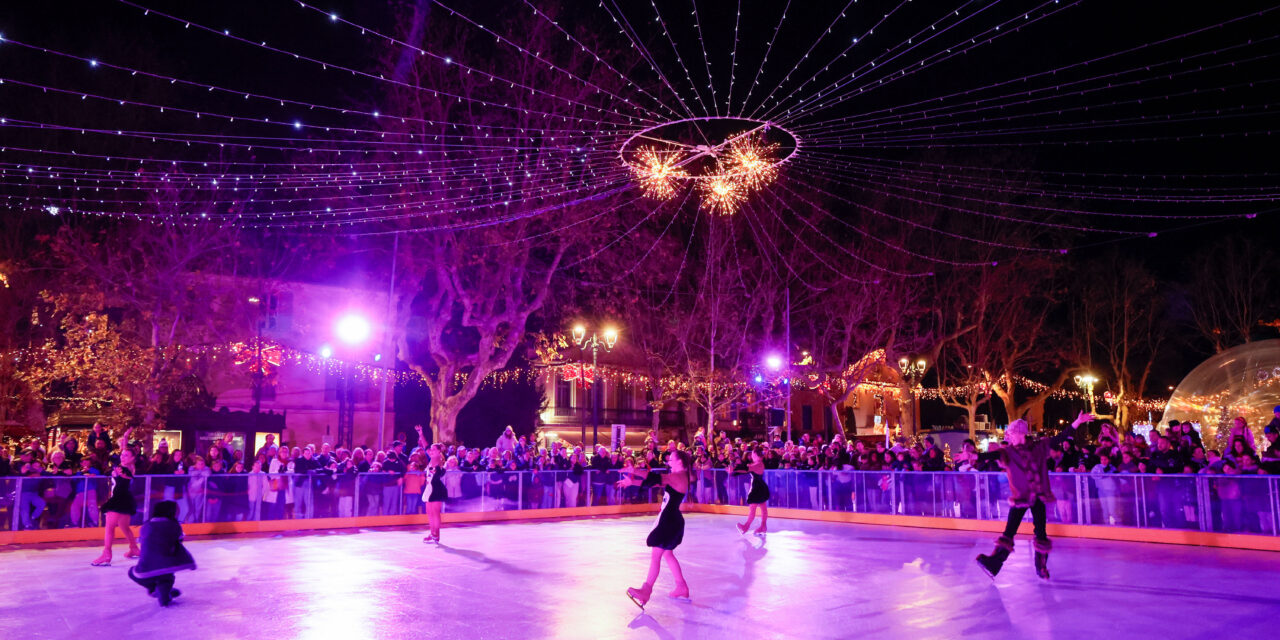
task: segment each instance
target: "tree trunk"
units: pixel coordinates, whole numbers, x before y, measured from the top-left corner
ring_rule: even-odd
[[[433,393],[429,412],[431,436],[433,443],[456,443],[456,420],[461,408],[461,403],[457,402],[455,398],[439,398]]]
[[[844,427],[839,412],[839,402],[834,401],[829,404],[828,408],[832,416],[832,424],[835,433],[840,433],[842,436],[845,435]],[[829,442],[833,437],[833,433],[829,433],[824,434]]]

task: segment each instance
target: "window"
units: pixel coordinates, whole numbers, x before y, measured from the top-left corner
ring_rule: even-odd
[[[324,396],[325,402],[338,402],[339,390],[342,384],[342,372],[325,371],[325,387]],[[362,403],[369,402],[371,388],[369,380],[356,377],[353,373],[349,382],[353,394],[353,398],[356,403]],[[266,387],[264,387],[264,401],[266,398]]]
[[[802,428],[807,431],[812,430],[813,428],[813,407],[810,405],[804,405],[802,408]]]
[[[622,410],[629,410],[634,409],[634,390],[630,385],[616,384],[617,396],[616,408]]]
[[[293,310],[293,292],[282,292],[268,295],[266,303],[267,309],[265,329],[270,330],[287,331],[291,329],[291,325]]]
[[[558,408],[568,408],[572,406],[572,383],[569,381],[557,376],[555,387],[555,406]]]
[[[339,376],[327,370],[324,375],[324,400],[326,403],[331,402],[337,402],[338,398],[337,394],[338,390]]]
[[[822,412],[823,416],[824,430],[829,432],[832,428],[833,424],[832,419],[832,414],[830,410],[825,410]]]

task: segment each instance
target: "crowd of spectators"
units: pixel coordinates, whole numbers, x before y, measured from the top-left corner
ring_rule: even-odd
[[[792,442],[776,437],[767,443],[699,429],[688,442],[662,441],[651,431],[638,451],[600,446],[590,452],[541,435],[517,436],[509,426],[491,447],[440,446],[445,464],[445,482],[452,499],[473,493],[522,500],[534,507],[611,503],[635,498],[612,487],[620,472],[637,473],[665,465],[666,457],[681,449],[692,453],[695,473],[726,469],[729,475],[745,475],[749,448],[762,444],[766,469],[887,472],[1000,471],[992,456],[980,456],[975,442],[965,439],[958,451],[942,450],[930,436],[911,443],[902,438],[893,444],[807,434]],[[274,434],[251,456],[236,446],[230,433],[201,452],[171,451],[163,439],[149,456],[136,449],[136,475],[153,476],[149,486],[157,499],[179,499],[185,521],[397,514],[419,511],[427,457],[421,446],[408,450],[400,439],[385,450],[276,443]],[[1095,435],[1077,434],[1049,452],[1050,471],[1070,473],[1187,474],[1242,475],[1280,473],[1280,409],[1265,430],[1266,448],[1261,452],[1243,419],[1235,420],[1222,451],[1204,447],[1199,433],[1189,424],[1171,423],[1164,432],[1154,429],[1144,437],[1130,431],[1122,433],[1105,421]],[[98,500],[106,498],[105,477],[119,460],[116,444],[102,424],[95,424],[82,445],[68,435],[49,453],[38,439],[15,449],[0,446],[0,474],[45,479],[58,476],[99,476],[97,482],[24,481],[21,496],[0,496],[0,505],[18,509],[20,527],[96,525]],[[724,483],[710,494],[700,481],[692,501],[735,501],[737,483]],[[1103,502],[1117,491],[1118,480],[1094,482]],[[533,473],[518,489],[512,471]],[[1234,488],[1219,482],[1217,491],[1228,501]],[[468,478],[467,472],[488,472],[482,479]],[[1104,517],[1114,522],[1113,507]],[[170,480],[154,476],[188,476]],[[992,440],[988,448],[1005,446]]]

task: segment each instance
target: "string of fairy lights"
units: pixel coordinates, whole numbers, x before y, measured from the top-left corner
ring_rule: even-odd
[[[181,37],[192,64],[183,66],[51,38],[35,29],[4,33],[0,45],[13,63],[0,68],[0,202],[8,209],[186,225],[220,224],[303,233],[340,231],[351,236],[474,229],[544,218],[552,230],[580,224],[561,215],[576,208],[635,217],[613,227],[588,257],[626,247],[653,224],[658,227],[635,272],[674,227],[687,225],[686,254],[710,236],[696,227],[714,225],[732,232],[735,255],[752,243],[771,255],[768,268],[795,275],[789,255],[799,250],[841,278],[933,276],[936,268],[977,269],[1028,253],[1060,253],[1104,239],[1148,238],[1190,223],[1249,219],[1273,213],[1280,196],[1273,172],[1083,169],[1054,155],[1060,149],[1107,149],[1194,142],[1206,149],[1269,137],[1276,128],[1274,60],[1280,55],[1280,36],[1267,28],[1279,7],[1204,7],[1166,28],[1108,36],[1077,54],[1070,48],[954,79],[969,59],[1014,57],[1025,47],[1064,36],[1060,26],[1082,12],[1109,10],[1080,0],[971,0],[943,5],[902,0],[751,4],[665,0],[564,3],[524,0],[511,20],[491,20],[461,2],[432,0],[432,26],[491,45],[495,55],[426,38],[309,0],[282,2],[296,39],[255,21],[252,13],[156,7],[146,0],[117,0],[120,19],[157,38]],[[265,86],[243,75],[195,68],[213,57],[259,65],[286,80]],[[343,57],[332,43],[359,43],[417,69],[409,74]],[[912,212],[942,211],[954,219],[1058,233],[993,234]],[[968,152],[1035,153],[1035,166],[985,165]],[[927,237],[929,246],[888,236],[867,221]],[[819,242],[836,247],[835,258],[811,250]],[[682,260],[670,287],[675,292],[688,260]]]

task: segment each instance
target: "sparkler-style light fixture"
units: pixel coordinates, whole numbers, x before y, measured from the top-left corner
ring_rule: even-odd
[[[746,199],[746,190],[739,181],[730,176],[717,176],[701,182],[702,198],[702,206],[714,213],[731,216]]]
[[[779,167],[795,155],[799,143],[795,135],[768,121],[729,117],[702,117],[668,122],[637,132],[623,144],[620,153],[622,161],[647,197],[666,200],[678,194],[686,181],[695,181],[701,208],[726,216],[734,214],[752,193],[768,186],[778,177]]]
[[[675,195],[677,188],[678,181],[688,177],[687,171],[676,165],[679,159],[678,155],[670,154],[664,156],[650,146],[640,150],[636,164],[631,165],[630,169],[634,177],[640,185],[646,196],[658,199],[668,199]]]
[[[777,144],[764,144],[751,135],[730,143],[729,151],[724,160],[723,167],[726,171],[726,175],[743,186],[748,191],[754,191],[763,188],[775,180],[778,173],[776,163]]]

